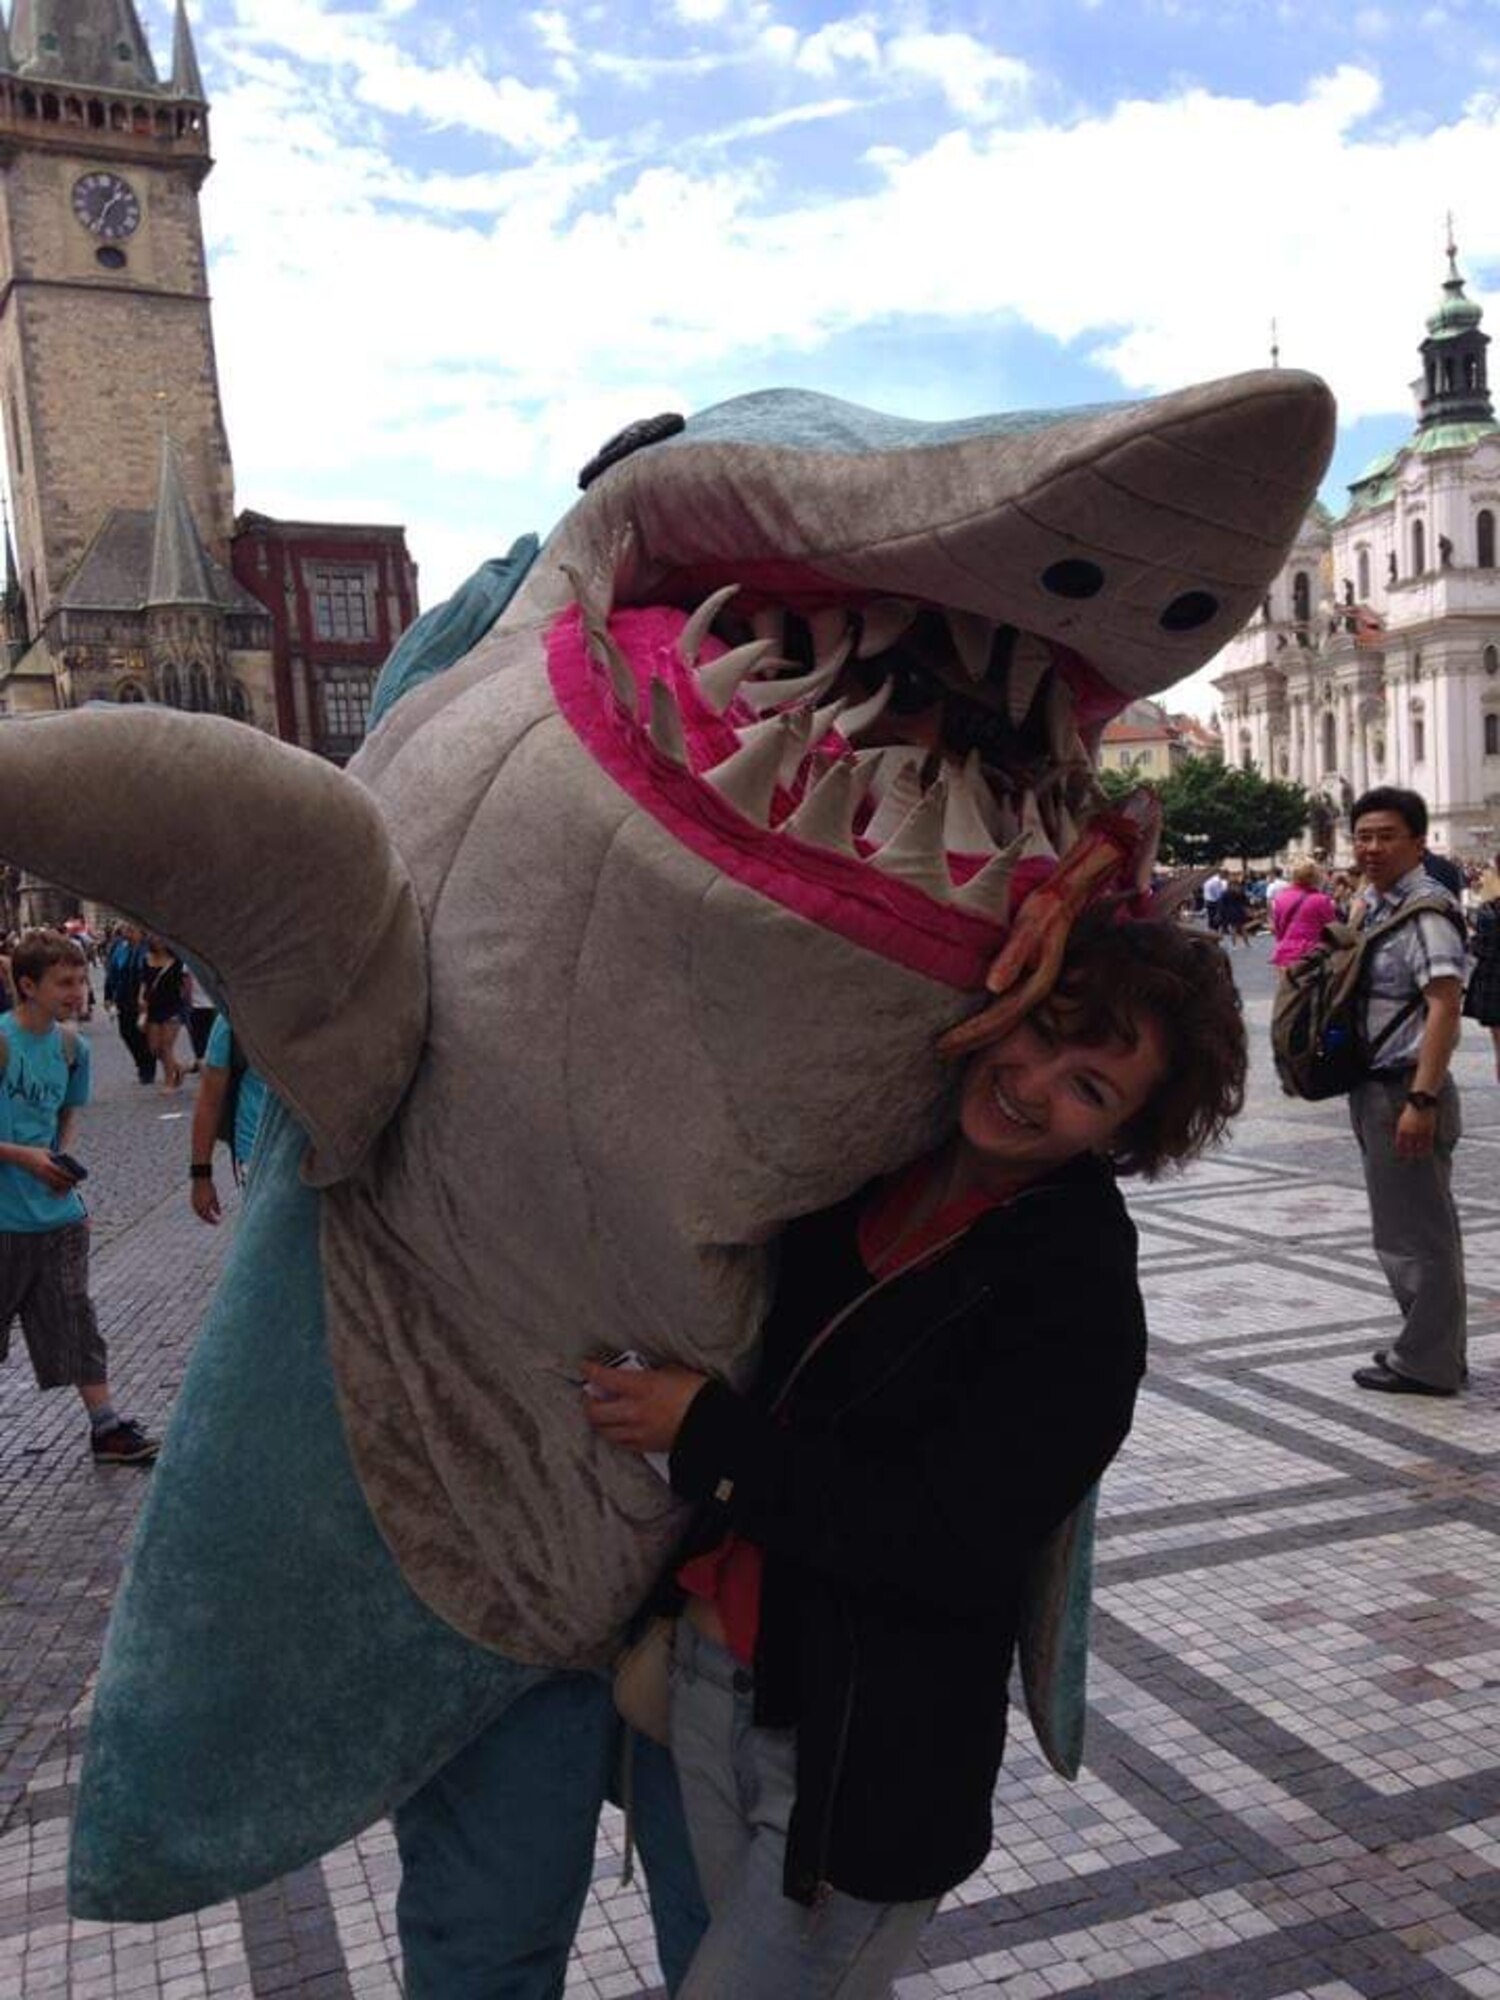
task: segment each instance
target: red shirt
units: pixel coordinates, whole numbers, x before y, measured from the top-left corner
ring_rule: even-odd
[[[906,1234],[907,1221],[929,1191],[938,1155],[926,1156],[874,1186],[856,1222],[860,1258],[873,1281],[887,1279],[941,1252],[985,1211],[1006,1201],[1020,1183],[1003,1184],[999,1189],[975,1189],[939,1206],[925,1221]],[[688,1594],[716,1606],[730,1652],[746,1667],[753,1663],[759,1620],[763,1559],[760,1547],[731,1531],[713,1548],[682,1564],[676,1580]]]

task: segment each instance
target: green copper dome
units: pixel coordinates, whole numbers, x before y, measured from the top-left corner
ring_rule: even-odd
[[[1482,321],[1483,311],[1479,303],[1464,296],[1460,282],[1456,288],[1452,281],[1444,288],[1445,296],[1426,323],[1429,334],[1434,338],[1441,339],[1465,332],[1477,326]]]

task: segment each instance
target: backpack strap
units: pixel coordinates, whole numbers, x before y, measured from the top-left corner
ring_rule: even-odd
[[[1358,933],[1362,947],[1360,985],[1364,984],[1364,967],[1368,962],[1368,946],[1411,918],[1429,913],[1447,916],[1455,925],[1462,940],[1467,936],[1462,914],[1449,897],[1417,896],[1387,917]],[[1392,1037],[1424,1004],[1424,995],[1420,991],[1398,1010],[1366,1048],[1366,1056],[1372,1060]]]
[[[79,1057],[79,1036],[77,1028],[71,1024],[60,1024],[59,1029],[66,1065],[70,1073],[76,1070]]]

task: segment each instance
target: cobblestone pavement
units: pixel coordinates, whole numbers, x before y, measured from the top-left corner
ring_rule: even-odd
[[[1194,1994],[1249,2000],[1376,2000],[1379,1995],[1500,1996],[1500,1189],[1500,1099],[1486,1038],[1471,1031],[1457,1064],[1469,1129],[1458,1158],[1473,1296],[1473,1388],[1460,1402],[1376,1398],[1353,1389],[1348,1371],[1391,1331],[1392,1308],[1367,1243],[1366,1216],[1343,1106],[1291,1106],[1274,1092],[1264,1060],[1232,1150],[1136,1200],[1153,1334],[1153,1369],[1132,1439],[1107,1483],[1099,1564],[1088,1772],[1071,1788],[1046,1773],[1019,1722],[997,1799],[996,1842],[987,1867],[947,1903],[899,2000],[962,1992],[1029,2000],[1072,1991],[1129,2000]],[[68,1821],[100,1640],[144,1476],[92,1468],[69,1399],[36,1395],[23,1364],[0,1373],[0,1993],[10,1997],[395,1995],[392,1839],[382,1826],[300,1874],[234,1904],[149,1928],[69,1923],[62,1900]],[[94,1028],[101,1091],[85,1128],[96,1214],[96,1288],[124,1405],[149,1420],[164,1419],[228,1232],[202,1229],[186,1206],[186,1106],[138,1088],[102,1017]],[[619,1822],[609,1818],[569,1986],[579,2000],[609,2000],[650,1990],[657,1972],[641,1896],[618,1885]],[[1235,956],[1261,1051],[1271,989],[1263,943]]]

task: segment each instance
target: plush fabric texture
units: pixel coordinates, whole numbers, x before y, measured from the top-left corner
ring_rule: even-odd
[[[650,788],[622,790],[554,694],[547,650],[564,617],[583,617],[601,712],[665,773],[675,745],[642,735],[648,688],[609,631],[611,614],[646,607],[678,619],[719,586],[737,584],[744,605],[864,618],[893,595],[922,601],[924,618],[1014,627],[1050,674],[1047,768],[1058,786],[1086,760],[1087,733],[1134,695],[1166,686],[1207,659],[1253,608],[1301,521],[1332,444],[1332,399],[1313,378],[1275,371],[1116,409],[919,426],[795,392],[740,398],[604,472],[534,560],[527,541],[399,650],[381,690],[382,720],[346,773],[224,720],[143,708],[75,713],[0,727],[0,854],[161,929],[203,965],[252,1061],[308,1136],[297,1185],[290,1132],[257,1165],[254,1198],[160,1466],[109,1645],[78,1822],[78,1906],[119,1918],[192,1906],[294,1866],[416,1783],[528,1666],[604,1661],[677,1532],[677,1510],[652,1473],[592,1440],[571,1377],[585,1352],[625,1344],[737,1381],[751,1364],[775,1230],[934,1144],[950,1115],[951,1074],[933,1055],[934,1038],[975,1007],[981,950],[945,879],[923,920],[964,940],[973,974],[910,953],[912,857],[878,924],[855,939],[676,839]],[[737,804],[757,867],[817,871],[808,843]],[[328,1401],[304,1386],[325,1342],[354,1479],[338,1449]],[[288,1443],[269,1467],[263,1439],[281,1425]]]
[[[536,1679],[532,1673],[462,1640],[415,1598],[377,1534],[349,1462],[336,1410],[326,1344],[318,1247],[320,1197],[300,1182],[295,1167],[306,1140],[282,1109],[272,1105],[222,1290],[203,1329],[171,1421],[104,1652],[71,1855],[70,1905],[79,1917],[150,1922],[237,1895],[327,1852],[416,1788]]]

